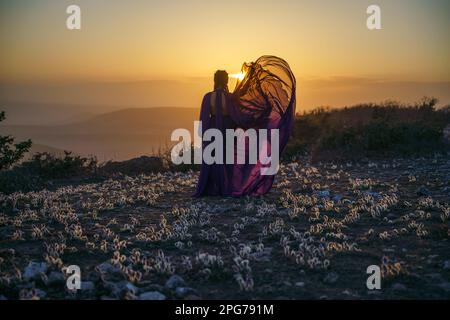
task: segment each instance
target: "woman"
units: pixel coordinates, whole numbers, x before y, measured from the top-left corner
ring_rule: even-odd
[[[296,80],[288,64],[282,59],[272,56],[263,56],[253,63],[243,65],[242,72],[244,76],[242,80],[238,82],[233,93],[228,92],[228,74],[224,71],[217,71],[214,77],[214,91],[205,95],[202,104],[200,117],[203,132],[211,128],[216,128],[222,132],[223,137],[227,137],[224,130],[240,128],[244,130],[255,129],[258,134],[258,141],[262,139],[259,129],[265,129],[270,132],[275,129],[279,131],[279,152],[281,153],[286,145],[292,129],[295,112]],[[245,140],[245,164],[210,164],[202,163],[200,176],[195,196],[228,196],[239,197],[248,195],[255,196],[264,194],[271,190],[275,175],[262,175],[260,170],[266,166],[259,161],[254,165],[247,160],[251,151],[259,153],[263,150],[251,150],[249,141]],[[270,158],[271,142],[271,134],[267,134],[267,139],[263,145],[264,150]],[[231,151],[224,148],[228,144],[224,143],[223,155]],[[207,146],[209,142],[203,142],[203,149]],[[236,147],[232,151],[236,157],[237,151]]]
[[[227,110],[227,103],[230,99],[230,94],[228,88],[228,82],[229,78],[227,72],[219,69],[214,76],[214,91],[206,94],[203,99],[200,115],[200,120],[202,123],[202,136],[205,131],[212,128],[219,129],[225,138],[226,129],[233,129],[236,127]],[[214,164],[208,165],[203,162],[201,167],[201,171],[197,189],[195,196],[228,196],[232,195],[233,164]],[[203,149],[208,143],[203,142]],[[224,144],[224,155],[226,151],[225,142]]]

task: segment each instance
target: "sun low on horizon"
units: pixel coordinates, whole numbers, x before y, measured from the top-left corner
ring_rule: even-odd
[[[59,1],[45,0],[37,1],[7,0],[0,3],[0,40],[2,47],[0,66],[0,83],[4,86],[27,86],[39,91],[42,85],[68,83],[158,81],[184,81],[196,87],[195,94],[211,86],[211,76],[216,69],[225,69],[237,79],[243,62],[250,62],[265,54],[281,56],[288,61],[298,80],[304,96],[298,102],[305,107],[317,105],[342,105],[359,101],[358,91],[371,92],[373,99],[394,98],[393,92],[399,92],[399,99],[416,99],[417,91],[410,88],[420,86],[420,95],[437,95],[447,104],[450,78],[449,45],[446,39],[450,24],[445,14],[450,8],[448,1],[376,1],[381,9],[382,29],[371,31],[366,28],[367,8],[372,2],[351,0],[339,1],[247,1],[145,1],[139,0]],[[67,17],[66,8],[74,3],[81,8],[81,30],[67,30],[65,25]],[[0,96],[4,101],[16,101],[18,97],[2,88]],[[190,106],[194,104],[193,98],[185,105]]]

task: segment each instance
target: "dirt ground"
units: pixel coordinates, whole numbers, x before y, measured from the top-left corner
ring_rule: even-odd
[[[64,187],[50,191],[8,195],[0,195],[0,299],[280,299],[450,299],[450,160],[444,156],[431,159],[383,160],[373,162],[309,164],[305,159],[282,165],[273,189],[268,195],[258,198],[214,198],[192,199],[198,173],[168,173],[134,177],[121,177],[103,182]],[[66,269],[69,265],[78,265],[81,270],[81,290],[68,290]],[[369,265],[379,266],[382,276],[380,290],[369,290],[366,285]]]

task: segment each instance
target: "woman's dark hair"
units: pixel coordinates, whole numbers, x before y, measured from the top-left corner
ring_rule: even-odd
[[[220,88],[225,90],[228,91],[228,81],[229,79],[228,74],[226,71],[222,70],[217,70],[214,76],[214,90],[220,89]]]

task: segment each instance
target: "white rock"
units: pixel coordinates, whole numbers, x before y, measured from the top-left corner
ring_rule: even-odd
[[[446,260],[444,263],[443,269],[448,270],[450,270],[450,260]]]
[[[166,296],[159,292],[155,291],[150,291],[152,292],[146,292],[139,295],[139,300],[166,300]]]
[[[448,282],[444,282],[438,285],[438,286],[447,292],[450,292],[450,283]]]
[[[189,295],[197,295],[197,291],[191,288],[187,287],[178,287],[177,289],[176,287],[176,292],[175,292],[177,297],[182,298],[183,298]]]
[[[43,273],[45,274],[47,272],[48,268],[47,264],[45,262],[39,263],[34,262],[30,262],[28,266],[25,269],[23,276],[26,280],[31,280],[40,277],[40,274]]]
[[[42,290],[37,288],[36,290],[35,288],[35,292],[37,296],[41,299],[46,297],[46,295],[47,295],[45,291]]]
[[[81,284],[81,290],[84,291],[95,291],[95,284],[91,281],[82,281]]]
[[[139,290],[140,289],[136,287],[136,286],[129,282],[127,282],[125,286],[125,288],[127,291],[132,293],[136,295],[137,293],[138,295]]]
[[[337,282],[339,278],[339,276],[338,274],[334,272],[330,272],[324,279],[324,282],[329,284],[333,284]]]
[[[120,273],[120,268],[116,267],[111,264],[107,262],[104,262],[96,267],[95,269],[99,272],[104,274],[105,273]]]
[[[177,275],[172,275],[167,281],[164,286],[170,289],[176,289],[177,287],[181,287],[185,286],[185,282],[183,278]]]
[[[392,289],[396,291],[406,291],[407,289],[407,288],[404,284],[400,283],[395,283],[392,285]]]

